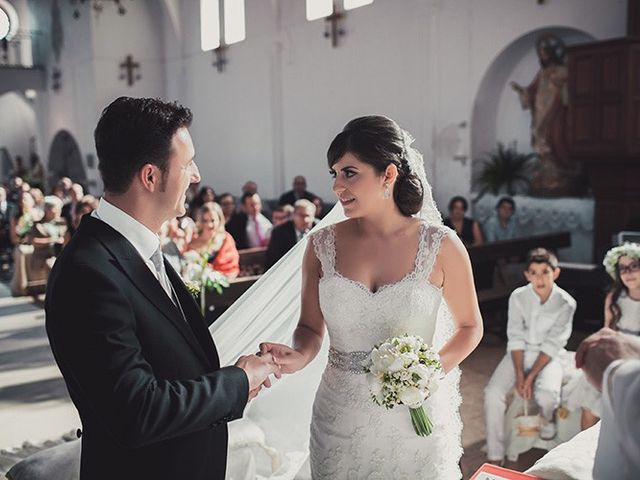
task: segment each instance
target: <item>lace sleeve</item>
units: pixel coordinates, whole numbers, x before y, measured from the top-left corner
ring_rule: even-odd
[[[333,274],[335,259],[335,241],[334,226],[330,225],[329,227],[323,228],[312,234],[311,238],[316,256],[320,262],[323,276],[329,275]]]

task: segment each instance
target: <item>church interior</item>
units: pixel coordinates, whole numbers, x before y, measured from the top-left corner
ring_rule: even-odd
[[[12,480],[54,477],[28,476],[29,460],[47,450],[79,442],[81,423],[48,343],[44,308],[48,274],[85,216],[98,207],[103,189],[93,132],[104,108],[119,97],[148,97],[181,104],[194,113],[190,130],[201,180],[188,187],[186,216],[167,222],[159,234],[165,257],[187,281],[201,282],[195,299],[212,331],[260,281],[339,204],[327,166],[327,147],[351,118],[378,114],[392,118],[415,139],[412,146],[422,153],[426,175],[442,219],[463,240],[471,262],[485,334],[476,350],[461,363],[462,478],[591,479],[598,440],[600,414],[570,401],[572,386],[582,374],[572,356],[584,339],[608,325],[611,287],[622,281],[627,334],[640,335],[640,281],[629,287],[622,277],[640,273],[640,0],[109,0],[0,0],[0,474]],[[553,414],[554,434],[542,435],[542,411],[510,387],[500,429],[505,459],[488,458],[489,381],[508,348],[512,327],[512,293],[526,284],[529,252],[541,248],[550,253],[560,273],[555,283],[575,301],[570,334],[564,346],[562,390]],[[286,462],[264,432],[235,440],[231,429],[228,478],[310,479],[306,456],[292,472],[277,471]],[[631,264],[609,266],[612,249],[629,244]]]

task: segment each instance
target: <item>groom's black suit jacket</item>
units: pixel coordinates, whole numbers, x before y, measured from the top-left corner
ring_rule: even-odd
[[[49,278],[46,299],[46,326],[52,349],[82,422],[81,480],[154,479],[224,479],[227,449],[227,421],[241,417],[248,398],[248,381],[245,373],[238,367],[220,368],[216,348],[195,302],[172,267],[165,261],[167,273],[182,306],[187,322],[131,243],[100,219],[86,215],[74,237],[57,259]]]

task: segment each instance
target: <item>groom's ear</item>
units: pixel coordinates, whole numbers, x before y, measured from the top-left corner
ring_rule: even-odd
[[[149,163],[147,163],[141,167],[141,168],[138,172],[137,178],[141,183],[144,188],[150,192],[154,192],[158,187],[159,182],[160,178],[160,174],[159,169],[155,166]]]

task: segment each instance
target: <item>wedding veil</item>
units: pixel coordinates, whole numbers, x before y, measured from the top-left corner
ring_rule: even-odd
[[[301,272],[302,258],[311,235],[307,235],[277,263],[270,269],[209,328],[218,348],[222,365],[233,364],[240,355],[257,352],[259,343],[266,341],[291,344],[292,334],[298,322],[300,310]],[[327,362],[328,340],[326,335],[323,347],[314,361],[301,371],[277,381],[271,389],[264,389],[256,399],[251,402],[245,414],[245,419],[259,427],[264,433],[266,446],[277,451],[279,457],[273,464],[275,472],[267,478],[284,480],[293,478],[307,458],[310,420],[314,395]],[[442,225],[442,219],[433,199],[431,187],[426,177],[422,155],[412,146],[413,138],[404,131],[404,155],[412,172],[416,174],[422,183],[424,196],[422,210],[416,215],[433,225]],[[453,322],[444,300],[439,311],[433,344],[438,350],[453,333]],[[339,202],[310,233],[347,219]],[[444,387],[451,388],[452,402],[459,402],[458,383],[459,374],[457,369],[448,374]],[[233,434],[230,449],[230,460],[233,455]],[[233,433],[234,421],[230,426]]]

